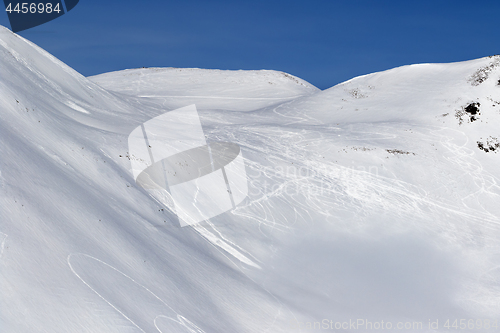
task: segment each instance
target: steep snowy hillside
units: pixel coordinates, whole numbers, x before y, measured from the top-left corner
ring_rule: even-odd
[[[401,324],[409,332],[451,332],[454,319],[473,319],[476,332],[495,325],[500,309],[500,175],[499,132],[500,114],[500,57],[491,57],[461,63],[412,65],[359,77],[324,91],[290,75],[272,71],[222,71],[191,69],[135,69],[85,78],[25,39],[0,26],[0,332],[282,332],[353,331],[393,330]],[[238,144],[245,160],[249,196],[233,210],[196,225],[181,228],[176,214],[135,183],[131,170],[128,134],[150,119],[195,102],[207,142],[224,141]]]

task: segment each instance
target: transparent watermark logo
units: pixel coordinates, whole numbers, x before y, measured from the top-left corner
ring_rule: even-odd
[[[331,165],[320,165],[308,166],[304,165],[300,166],[291,165],[285,166],[280,165],[276,166],[261,166],[256,170],[251,170],[248,176],[250,180],[261,180],[255,185],[250,187],[249,194],[252,196],[260,196],[265,194],[278,192],[290,197],[295,195],[310,196],[320,196],[327,195],[340,185],[355,185],[359,188],[360,185],[371,181],[378,176],[379,172],[378,166],[373,165],[365,166],[363,165],[347,167],[335,164]]]
[[[173,210],[177,214],[181,226],[191,225],[211,218],[233,209],[247,197],[248,191],[247,179],[243,157],[239,146],[229,142],[212,142],[207,144],[195,105],[191,105],[163,114],[144,123],[131,132],[128,141],[133,177],[137,184],[147,190],[150,194]]]
[[[6,10],[11,26],[13,32],[18,32],[29,29],[48,22],[61,16],[73,9],[78,4],[79,0],[44,0],[18,1],[4,0]]]
[[[292,322],[289,328],[292,329],[322,330],[345,331],[352,331],[359,330],[364,331],[377,330],[413,330],[411,331],[420,330],[437,330],[439,327],[439,320],[431,321],[429,319],[427,323],[419,321],[394,322],[381,320],[377,321],[373,321],[366,319],[351,319],[344,321],[336,321],[328,319],[324,319],[320,321],[308,322],[300,322],[296,321]]]

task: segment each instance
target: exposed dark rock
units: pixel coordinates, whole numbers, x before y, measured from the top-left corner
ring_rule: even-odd
[[[461,110],[456,111],[455,117],[459,120],[459,124],[462,125],[464,121],[465,121],[464,116],[468,116],[469,120],[469,122],[473,122],[479,119],[480,112],[479,108],[481,104],[478,102],[473,102],[464,107],[463,106]]]
[[[477,145],[479,149],[484,151],[487,152],[495,152],[498,150],[500,150],[500,143],[498,139],[498,138],[490,136],[486,141],[487,142],[477,141]]]
[[[479,68],[474,74],[470,76],[468,80],[473,86],[477,86],[488,79],[489,75],[493,70],[499,66],[500,66],[500,56],[496,55],[497,56],[491,56],[490,58],[494,60],[488,65],[480,68]]]
[[[395,155],[398,154],[405,154],[407,155],[411,154],[416,155],[415,153],[403,151],[398,149],[386,149],[387,152]]]

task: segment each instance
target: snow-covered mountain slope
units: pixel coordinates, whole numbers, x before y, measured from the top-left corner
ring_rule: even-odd
[[[314,94],[320,90],[301,79],[286,73],[266,70],[256,71],[238,71],[172,68],[140,68],[102,74],[89,78],[93,81],[105,88],[133,96],[148,97],[159,103],[166,103],[180,107],[195,103],[198,107],[226,109],[234,111],[250,111],[272,105],[276,105],[299,97]]]
[[[10,332],[312,332],[352,321],[344,331],[371,331],[365,322],[411,325],[409,332],[454,331],[445,328],[446,319],[469,319],[493,326],[500,308],[500,235],[498,126],[500,119],[500,70],[498,56],[460,63],[413,65],[357,78],[321,92],[302,80],[267,71],[216,71],[163,69],[142,69],[105,74],[87,79],[18,35],[0,27],[0,330]],[[181,228],[175,214],[136,185],[132,176],[127,141],[130,132],[145,121],[195,101],[207,141],[227,141],[239,144],[245,160],[250,196],[234,210],[193,226]],[[429,329],[429,322],[440,321],[438,330]]]

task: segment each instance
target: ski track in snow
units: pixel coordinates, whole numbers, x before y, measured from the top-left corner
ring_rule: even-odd
[[[182,327],[186,328],[188,332],[203,333],[203,331],[177,312],[163,300],[145,286],[140,284],[132,278],[114,267],[96,258],[86,254],[76,253],[68,255],[67,262],[72,272],[88,287],[96,294],[136,327],[143,332],[149,332],[149,330],[145,329],[135,322],[132,318],[137,313],[124,313],[127,311],[122,309],[104,296],[103,294],[113,289],[111,285],[94,283],[94,280],[99,281],[98,276],[114,276],[112,282],[114,286],[122,286],[122,292],[132,294],[132,290],[139,290],[140,297],[136,297],[138,304],[133,304],[139,309],[146,309],[150,311],[146,315],[151,319],[151,324],[163,333],[169,333],[159,329],[157,325],[157,317],[166,318],[178,324],[176,327]],[[80,264],[86,261],[91,265],[97,263],[100,269],[94,270],[85,270],[79,273],[73,266],[79,263],[74,261],[80,261]],[[152,313],[151,308],[164,308],[163,313]],[[84,274],[90,274],[91,279],[86,279],[80,276]],[[145,305],[141,308],[141,302]],[[171,318],[176,317],[178,320]],[[130,303],[125,305],[131,305]]]
[[[171,324],[177,328],[181,327],[187,329],[191,333],[204,333],[204,331],[184,317],[180,315],[177,316],[178,321],[171,318],[161,315],[160,315],[155,318],[154,323],[159,332],[164,333],[169,333],[173,332]]]
[[[219,236],[218,237],[209,231],[204,227],[200,225],[193,225],[193,229],[203,238],[213,245],[224,250],[226,252],[241,262],[258,269],[261,269],[261,267],[243,254],[239,251],[244,251],[243,249],[223,236],[215,227],[214,224],[208,220],[206,221]],[[238,249],[234,248],[237,247]]]
[[[76,276],[90,289],[137,328],[143,332],[150,332],[131,318],[136,313],[128,313],[106,297],[102,295],[112,289],[110,285],[100,282],[98,276],[115,276],[111,283],[114,286],[122,286],[122,292],[133,294],[131,293],[134,288],[139,288],[141,297],[133,297],[142,301],[145,306],[136,305],[137,308],[150,310],[146,317],[153,318],[152,322],[158,331],[162,333],[170,333],[173,325],[177,329],[181,327],[186,329],[189,333],[204,333],[204,331],[186,318],[178,313],[162,299],[145,286],[139,283],[129,276],[107,263],[89,255],[80,253],[73,253],[68,256],[67,262],[72,272]],[[273,327],[277,319],[282,313],[284,307],[291,313],[289,309],[273,294],[265,288],[259,287],[272,297],[280,306],[276,313],[272,322],[265,328],[261,329],[261,332],[269,332]],[[87,269],[79,273],[75,267],[79,258],[92,262],[98,263],[99,269]],[[237,265],[232,260],[219,250],[219,252],[235,265],[242,273],[255,283],[257,283],[250,277]],[[163,311],[157,310],[160,314],[151,312],[150,308],[165,308]],[[202,235],[202,237],[206,239],[212,244],[225,249],[220,245]],[[89,273],[91,278],[86,279],[81,276]],[[256,264],[247,264],[254,267]],[[241,260],[239,255],[237,259]],[[99,282],[95,284],[94,280]]]
[[[1,232],[0,233],[0,237],[1,241],[0,246],[0,259],[1,259],[3,254],[6,240],[8,236],[8,235]]]
[[[267,332],[271,330],[275,324],[277,319],[281,314],[284,307],[287,312],[291,313],[293,318],[297,320],[295,316],[286,305],[281,302],[274,294],[267,289],[261,286],[252,278],[238,265],[225,254],[225,252],[237,259],[239,261],[257,269],[262,269],[259,265],[255,263],[233,247],[234,246],[251,256],[251,254],[226,238],[216,229],[214,224],[209,221],[206,221],[211,227],[220,237],[219,238],[200,225],[192,225],[191,227],[203,237],[207,241],[220,253],[225,257],[243,274],[250,280],[259,285],[261,289],[269,295],[279,304],[279,308],[271,324],[265,329],[259,330],[262,332]],[[223,252],[219,249],[225,250]],[[198,332],[197,330],[192,332]]]
[[[469,221],[474,221],[482,224],[486,222],[492,227],[497,228],[500,222],[497,216],[487,211],[481,211],[468,206],[463,200],[479,193],[495,193],[488,190],[498,186],[499,180],[490,174],[486,176],[480,162],[472,157],[473,153],[464,147],[467,142],[460,146],[450,143],[455,138],[441,134],[441,129],[430,131],[440,143],[452,153],[449,160],[464,170],[464,174],[470,174],[474,179],[478,189],[462,199],[462,205],[446,203],[435,197],[429,197],[426,189],[397,178],[390,178],[333,164],[327,164],[318,158],[307,156],[307,162],[301,163],[305,156],[301,154],[309,144],[314,145],[313,140],[307,141],[296,133],[292,135],[294,140],[290,140],[289,132],[281,148],[279,140],[274,142],[276,150],[270,150],[268,145],[257,142],[249,146],[249,142],[235,136],[230,139],[265,156],[280,154],[279,158],[285,161],[294,161],[298,168],[302,166],[311,171],[308,176],[294,175],[276,175],[258,163],[246,160],[247,166],[261,174],[266,173],[271,182],[275,182],[278,186],[236,209],[233,213],[253,219],[269,227],[284,231],[290,228],[294,221],[286,221],[286,223],[278,223],[272,209],[271,199],[288,199],[288,206],[293,207],[297,217],[308,215],[312,208],[316,208],[316,212],[330,218],[340,209],[352,207],[378,208],[385,211],[391,211],[397,214],[404,214],[411,211],[423,218],[428,214],[418,207],[426,206],[440,209]],[[399,139],[397,134],[364,131],[363,135],[375,136],[381,139]],[[291,187],[301,188],[301,192],[308,194],[304,200],[288,195],[286,191]],[[246,207],[260,205],[264,215],[257,217],[244,213]],[[323,175],[314,171],[329,168],[338,169],[338,177],[327,174]],[[258,179],[248,179],[252,188],[263,187]],[[297,120],[289,124],[299,123],[305,120],[298,117],[292,117]],[[276,138],[287,134],[284,130],[282,134],[275,132]],[[351,136],[357,132],[350,131]],[[276,113],[279,106],[273,109]],[[279,116],[290,117],[279,113]],[[343,177],[346,173],[350,177]]]
[[[480,161],[473,157],[475,152],[468,148],[466,146],[469,140],[469,138],[462,132],[448,128],[442,128],[436,132],[451,131],[461,134],[465,142],[461,145],[459,145],[452,142],[456,140],[454,137],[447,135],[442,135],[441,145],[447,149],[452,153],[448,160],[455,164],[460,169],[464,170],[464,175],[468,175],[472,177],[478,189],[462,198],[462,202],[463,206],[469,208],[465,200],[478,194],[486,193],[498,196],[498,192],[491,191],[492,188],[499,189],[500,180],[496,177],[485,171]],[[490,219],[498,219],[495,215],[491,213],[485,208],[484,211],[486,211]]]
[[[297,115],[293,116],[278,112],[278,109],[288,105],[295,101],[294,100],[290,100],[292,101],[285,102],[279,105],[272,109],[272,112],[282,117],[287,118],[294,119],[298,119],[298,120],[285,123],[283,126],[287,126],[292,124],[296,124],[308,122],[322,124],[322,122],[315,119],[315,118],[311,117],[306,114],[301,114],[302,117],[301,117]],[[303,96],[298,96],[301,97]]]

